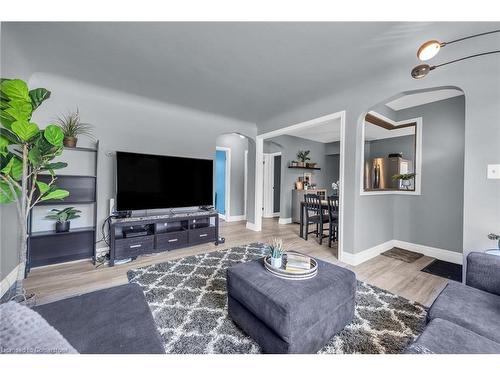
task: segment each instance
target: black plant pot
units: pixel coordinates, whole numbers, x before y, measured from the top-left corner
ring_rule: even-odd
[[[63,222],[56,222],[56,232],[68,232],[70,229],[70,221],[67,221]]]

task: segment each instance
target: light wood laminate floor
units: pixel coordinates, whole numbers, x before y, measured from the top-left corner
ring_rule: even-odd
[[[352,266],[339,262],[336,257],[336,248],[330,248],[324,244],[320,246],[315,237],[310,237],[307,242],[298,236],[299,226],[295,224],[279,225],[277,219],[263,219],[263,232],[257,232],[246,229],[245,222],[221,223],[221,236],[226,237],[226,242],[217,247],[213,244],[207,244],[141,257],[130,263],[110,267],[103,265],[97,268],[89,261],[83,261],[36,268],[32,270],[24,284],[27,291],[36,293],[36,304],[42,304],[72,296],[129,282],[126,275],[128,270],[178,258],[254,242],[268,242],[274,237],[282,237],[286,247],[353,270],[356,274],[358,279],[387,290],[393,293],[429,306],[446,284],[448,280],[419,271],[434,259],[425,256],[412,263],[408,263],[380,255],[357,266]]]

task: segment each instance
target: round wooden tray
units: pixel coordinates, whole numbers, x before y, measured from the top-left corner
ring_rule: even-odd
[[[286,266],[287,254],[293,254],[295,255],[306,256],[302,254],[297,252],[285,252],[283,258],[282,267],[278,268],[271,265],[271,256],[269,255],[264,258],[264,268],[275,276],[283,279],[292,280],[307,280],[312,278],[316,276],[318,271],[318,266],[316,260],[310,256],[310,261],[311,267],[309,270],[299,271],[287,271]]]

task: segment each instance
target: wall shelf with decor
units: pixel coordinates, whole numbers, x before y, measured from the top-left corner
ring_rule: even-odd
[[[289,169],[299,169],[316,170],[321,170],[321,168],[319,167],[312,167],[302,166],[304,167],[298,166],[288,166]]]
[[[71,227],[69,231],[59,232],[52,230],[40,229],[41,213],[40,211],[36,218],[34,211],[30,214],[28,222],[28,248],[26,272],[29,272],[31,268],[71,261],[86,259],[90,259],[95,263],[96,257],[97,227],[97,178],[99,147],[99,142],[97,141],[94,148],[88,147],[65,147],[61,159],[73,158],[87,165],[89,170],[84,174],[58,174],[55,184],[62,189],[68,190],[70,194],[65,200],[41,202],[34,207],[40,209],[44,207],[62,208],[62,206],[72,206],[85,207],[88,214],[84,221],[90,225]],[[40,181],[46,182],[50,181],[50,176],[39,176]],[[80,165],[75,167],[76,163],[72,163],[76,171],[80,171]],[[67,168],[71,168],[72,164],[70,161]],[[74,153],[79,155],[68,155]],[[83,153],[88,155],[80,155]]]

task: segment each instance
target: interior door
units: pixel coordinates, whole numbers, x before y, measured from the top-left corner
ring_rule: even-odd
[[[216,150],[216,168],[215,175],[216,173],[215,190],[215,207],[217,212],[222,215],[225,215],[225,208],[226,193],[225,189],[226,185],[226,160],[227,158],[226,151],[222,150]]]
[[[274,156],[273,187],[273,213],[276,214],[280,213],[280,204],[281,182],[281,155]]]
[[[273,190],[274,182],[274,157],[270,154],[264,154],[264,167],[263,169],[264,173],[263,206],[263,217],[272,217],[274,212],[274,188]]]

